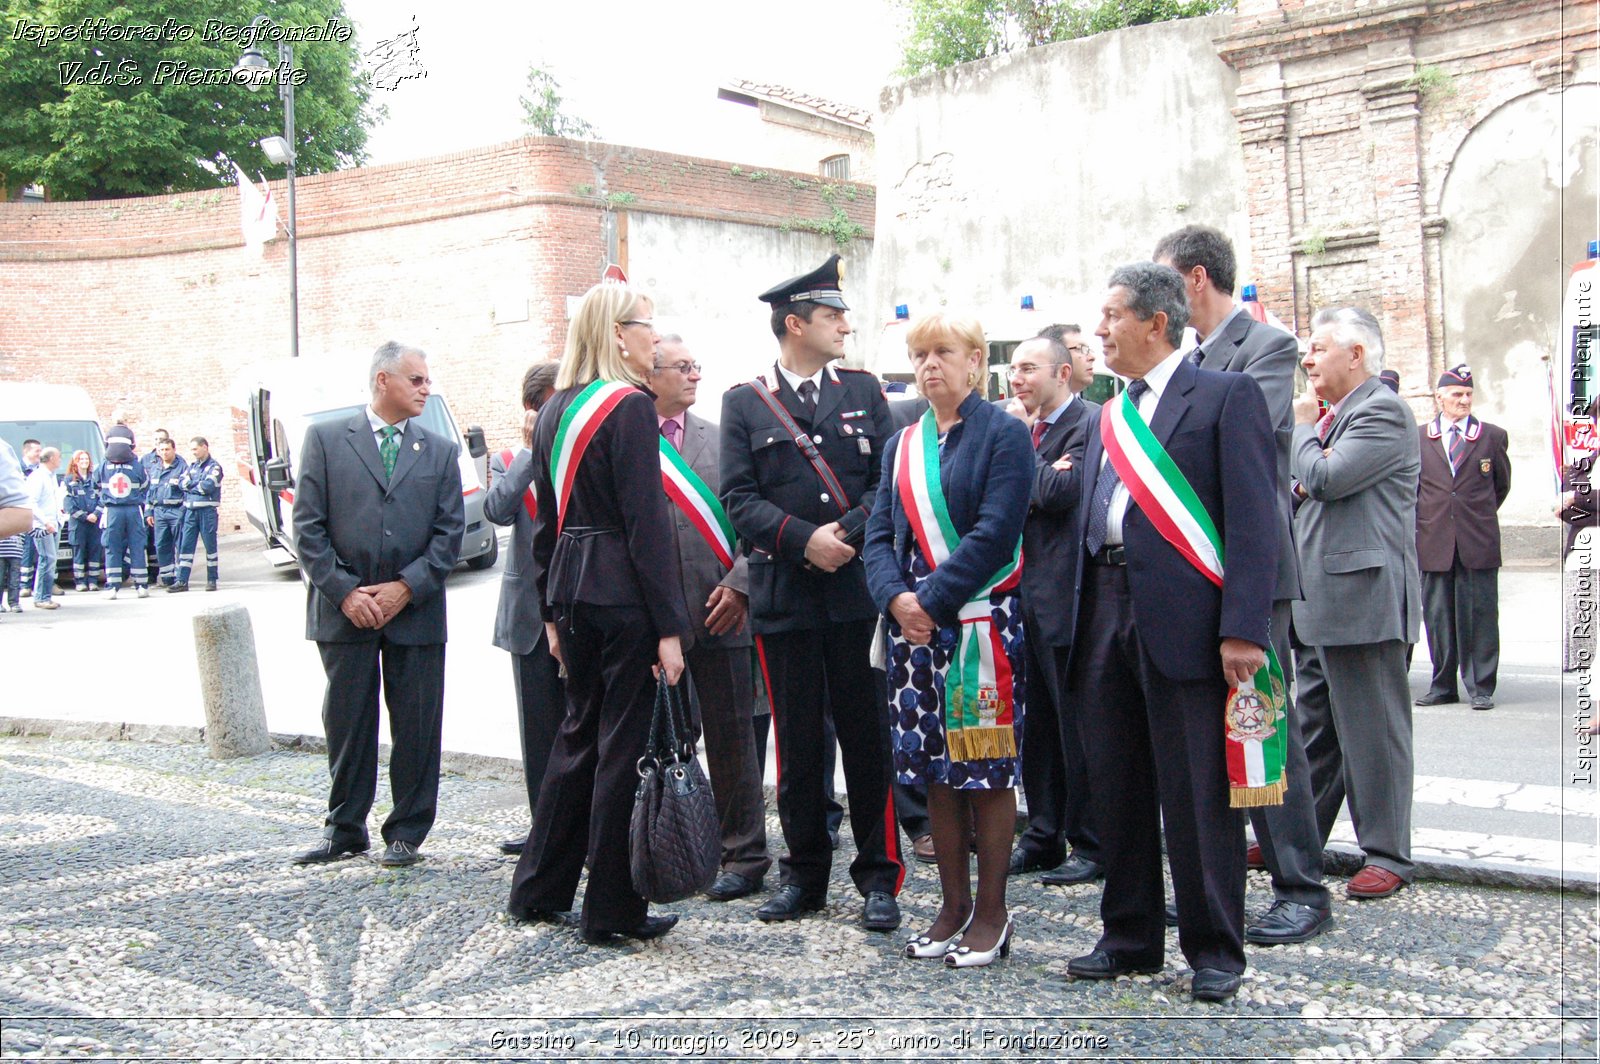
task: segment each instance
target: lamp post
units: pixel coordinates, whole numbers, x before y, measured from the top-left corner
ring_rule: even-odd
[[[266,137],[260,143],[270,162],[285,165],[287,174],[288,216],[287,228],[290,293],[290,357],[298,357],[298,311],[295,178],[294,80],[288,75],[293,69],[293,49],[288,43],[279,41],[277,76],[279,93],[284,105],[284,137]],[[252,20],[250,42],[233,69],[252,75],[246,82],[250,90],[255,92],[275,69],[259,48],[259,35],[264,26],[273,23],[267,15],[258,15]]]

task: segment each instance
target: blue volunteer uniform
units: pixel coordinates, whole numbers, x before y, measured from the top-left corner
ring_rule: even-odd
[[[178,551],[184,519],[184,491],[179,481],[189,466],[182,457],[175,456],[172,465],[162,466],[159,460],[148,466],[150,481],[147,491],[147,515],[153,526],[159,573],[158,579],[163,586],[170,586],[174,583]]]
[[[216,591],[218,576],[218,508],[220,504],[223,468],[210,454],[203,460],[189,464],[180,480],[183,493],[184,518],[181,544],[174,588],[186,590],[197,544],[203,542],[206,553],[207,577],[206,591]]]
[[[68,534],[71,547],[75,589],[81,591],[103,586],[101,529],[98,517],[91,522],[90,517],[97,515],[100,503],[97,483],[92,470],[88,478],[71,476],[65,485],[65,506],[68,516]]]
[[[21,572],[20,579],[22,597],[28,597],[32,595],[37,554],[32,534],[25,534],[21,537],[24,543],[20,566]],[[21,462],[21,474],[24,480],[37,468],[37,463]]]
[[[131,430],[117,425],[107,435],[106,457],[97,468],[94,475],[104,516],[102,528],[106,580],[114,592],[127,581],[130,569],[135,587],[143,594],[147,583],[143,505],[149,481],[144,464],[133,455]]]

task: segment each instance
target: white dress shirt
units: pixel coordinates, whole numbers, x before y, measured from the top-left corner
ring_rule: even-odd
[[[1149,388],[1139,399],[1137,408],[1142,418],[1148,423],[1159,405],[1161,397],[1174,371],[1187,357],[1183,351],[1175,351],[1145,374],[1143,379]],[[1132,497],[1126,485],[1119,479],[1113,491],[1108,511],[1106,546],[1123,545],[1123,521]],[[1103,453],[1102,464],[1108,459]],[[1121,402],[1120,397],[1111,401]]]

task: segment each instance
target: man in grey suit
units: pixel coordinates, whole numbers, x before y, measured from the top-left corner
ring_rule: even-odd
[[[511,547],[504,561],[492,644],[511,653],[525,785],[532,815],[555,737],[566,710],[565,692],[557,661],[549,652],[536,587],[532,549],[536,504],[533,489],[534,463],[530,447],[538,410],[553,390],[559,362],[547,359],[529,368],[522,381],[523,449],[515,455],[508,449],[490,456],[491,482],[484,501],[484,516],[494,524],[512,527]],[[520,857],[528,836],[524,833],[500,842],[501,853]]]
[[[1152,258],[1182,273],[1199,344],[1189,355],[1191,362],[1204,369],[1249,374],[1261,388],[1274,427],[1278,502],[1276,518],[1280,548],[1270,633],[1277,656],[1286,669],[1292,668],[1290,637],[1291,603],[1301,597],[1300,569],[1292,532],[1290,453],[1293,429],[1292,396],[1298,349],[1294,336],[1254,320],[1234,299],[1236,259],[1231,242],[1217,229],[1191,224],[1160,239]],[[1303,942],[1324,931],[1332,919],[1329,893],[1323,881],[1323,840],[1318,834],[1307,761],[1300,728],[1301,717],[1286,691],[1287,735],[1284,803],[1248,810],[1258,845],[1247,850],[1247,863],[1267,867],[1273,884],[1274,904],[1246,927],[1246,939],[1259,946]]]
[[[671,507],[685,598],[693,630],[685,653],[693,700],[698,709],[705,739],[707,761],[721,828],[721,870],[706,893],[712,901],[728,901],[759,891],[772,862],[767,845],[762,777],[758,764],[752,720],[754,701],[751,634],[748,628],[748,558],[742,553],[735,554],[731,570],[719,560],[707,540],[677,505]],[[662,435],[715,497],[720,489],[720,436],[713,426],[689,411],[696,399],[701,369],[679,335],[666,335],[660,340],[650,381]]]
[[[1351,898],[1380,898],[1392,894],[1411,880],[1410,832],[1413,779],[1412,718],[1406,666],[1407,645],[1417,639],[1420,622],[1420,586],[1415,533],[1420,450],[1416,422],[1408,406],[1375,376],[1384,366],[1380,325],[1370,313],[1354,306],[1319,310],[1304,364],[1314,391],[1294,402],[1293,472],[1303,501],[1294,521],[1305,598],[1292,607],[1298,638],[1314,650],[1324,683],[1301,683],[1302,724],[1320,835],[1325,843],[1342,801],[1347,800],[1365,865],[1346,885]],[[1318,398],[1331,406],[1319,413]]]
[[[367,818],[377,789],[380,684],[390,714],[392,811],[381,829],[386,848],[379,862],[387,866],[412,865],[435,818],[439,770],[446,632],[444,580],[459,558],[464,520],[457,444],[426,431],[419,420],[432,386],[423,352],[390,341],[376,349],[370,371],[372,403],[354,416],[312,424],[301,449],[293,523],[301,568],[307,580],[307,638],[316,640],[327,678],[323,715],[332,782],[322,841],[296,859],[302,865],[335,861],[368,850]]]

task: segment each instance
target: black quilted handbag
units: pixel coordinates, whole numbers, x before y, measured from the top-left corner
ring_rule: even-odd
[[[638,764],[640,779],[629,826],[630,868],[634,889],[648,901],[666,903],[680,900],[708,889],[718,871],[720,859],[720,828],[710,785],[695,755],[695,746],[682,712],[678,687],[669,684],[659,679],[647,750]]]

